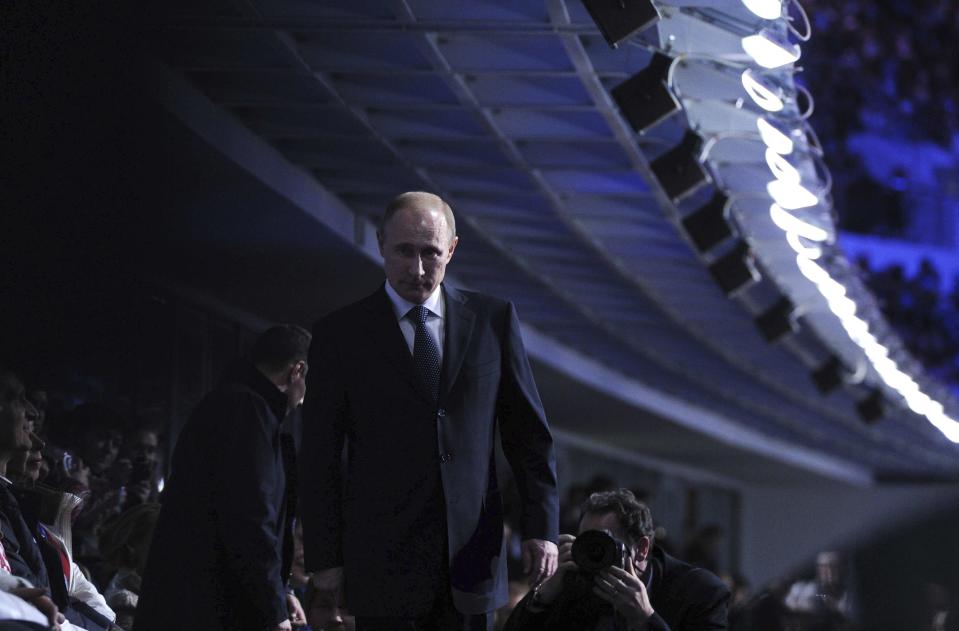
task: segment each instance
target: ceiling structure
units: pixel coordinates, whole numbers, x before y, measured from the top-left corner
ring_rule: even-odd
[[[828,360],[828,349],[801,362],[794,349],[821,347],[802,330],[786,342],[767,344],[753,322],[754,314],[777,302],[774,284],[761,280],[732,301],[718,287],[669,212],[669,201],[650,172],[649,161],[681,140],[684,123],[670,120],[644,136],[636,137],[617,113],[608,90],[645,67],[652,55],[640,45],[610,49],[578,0],[323,0],[203,0],[174,9],[154,33],[164,86],[159,99],[192,129],[276,191],[287,187],[271,177],[281,170],[302,190],[282,192],[295,207],[318,207],[318,228],[346,240],[357,259],[376,258],[369,224],[349,221],[356,217],[374,222],[387,201],[399,191],[425,189],[442,194],[456,210],[461,243],[450,271],[454,283],[506,297],[516,302],[550,415],[558,427],[590,442],[713,473],[725,480],[753,481],[813,474],[865,485],[875,480],[954,478],[959,471],[959,450],[927,423],[907,411],[891,410],[875,425],[864,424],[854,408],[861,395],[843,387],[823,396],[810,378],[808,363]],[[327,262],[348,270],[341,242]]]

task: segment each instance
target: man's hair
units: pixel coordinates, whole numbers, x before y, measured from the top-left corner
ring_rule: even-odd
[[[600,515],[615,514],[630,540],[628,543],[633,546],[638,545],[642,537],[649,537],[652,544],[655,532],[651,512],[646,504],[638,500],[632,492],[626,489],[615,490],[594,493],[582,504],[580,522],[586,514]]]
[[[270,328],[263,332],[255,341],[251,351],[251,361],[259,367],[271,372],[282,370],[291,364],[300,361],[306,361],[311,340],[311,334],[305,329],[299,326],[291,324],[282,324]]]
[[[456,230],[455,219],[451,208],[447,202],[437,195],[428,192],[416,191],[402,193],[392,199],[385,209],[380,221],[378,228],[380,233],[383,234],[386,226],[389,221],[399,210],[413,206],[418,202],[429,203],[439,202],[441,209],[444,214],[450,233],[451,241],[456,235]]]

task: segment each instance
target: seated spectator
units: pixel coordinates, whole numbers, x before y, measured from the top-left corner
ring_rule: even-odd
[[[8,464],[9,477],[15,482],[14,492],[26,522],[41,549],[52,588],[65,594],[65,599],[74,604],[77,609],[84,611],[89,608],[104,618],[104,622],[114,622],[117,616],[107,605],[105,599],[72,559],[69,524],[72,511],[81,501],[76,496],[45,487],[37,484],[42,460],[41,451],[45,443],[31,430],[31,449],[17,454]],[[62,524],[66,526],[65,530],[55,524]]]
[[[117,624],[129,631],[133,631],[135,612],[139,597],[142,576],[160,509],[159,503],[145,503],[132,507],[106,524],[101,531],[99,546],[105,563],[114,571],[104,592],[107,604],[117,612]]]
[[[95,577],[103,579],[99,553],[97,546],[99,530],[106,521],[122,512],[127,503],[127,488],[123,485],[122,472],[116,462],[122,442],[123,418],[111,408],[98,403],[87,403],[76,408],[69,414],[64,432],[72,462],[70,474],[74,482],[65,489],[84,497],[84,502],[74,522],[73,534],[74,554],[78,562],[89,568]]]
[[[566,534],[560,536],[559,568],[553,576],[541,584],[519,603],[507,622],[506,631],[622,629],[689,630],[726,629],[729,591],[719,578],[706,570],[697,568],[666,555],[654,545],[654,528],[649,508],[626,489],[592,494],[583,506],[579,526],[579,538]],[[589,540],[574,551],[575,543],[588,534]],[[574,558],[594,564],[593,568],[582,567]]]
[[[26,397],[23,385],[13,372],[0,366],[0,535],[0,588],[27,601],[43,614],[52,628],[73,629],[72,621],[84,621],[84,628],[107,630],[110,624],[100,625],[71,606],[67,599],[51,589],[50,575],[45,565],[43,553],[28,525],[20,506],[11,489],[12,483],[7,477],[9,462],[31,449],[30,426],[36,415],[36,411]]]
[[[125,436],[119,455],[114,466],[116,480],[125,491],[125,501],[121,509],[125,510],[139,504],[158,501],[159,493],[159,433],[151,428],[140,427],[134,429]]]
[[[842,628],[842,623],[853,619],[853,602],[843,580],[842,559],[837,551],[823,551],[817,555],[815,579],[811,581],[797,581],[791,587],[785,598],[785,605],[791,611],[811,614],[836,621],[831,628]]]

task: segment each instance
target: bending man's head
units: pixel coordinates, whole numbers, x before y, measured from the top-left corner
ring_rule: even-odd
[[[302,402],[306,391],[307,358],[311,341],[311,334],[300,326],[289,324],[282,324],[270,328],[260,334],[252,347],[250,357],[255,366],[283,392],[287,395],[288,410],[293,410]]]
[[[630,547],[634,561],[640,571],[645,569],[645,563],[653,544],[655,531],[650,509],[636,498],[632,492],[626,489],[619,489],[611,491],[594,493],[583,503],[579,527],[580,533],[589,530],[607,530]]]
[[[432,294],[444,279],[446,267],[452,258],[458,239],[456,235],[455,220],[450,206],[438,196],[424,192],[406,192],[394,198],[386,208],[377,233],[380,252],[384,259],[384,267],[388,283],[400,297],[415,304],[421,304]]]

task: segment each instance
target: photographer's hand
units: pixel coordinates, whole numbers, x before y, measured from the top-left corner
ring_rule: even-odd
[[[645,585],[636,575],[614,566],[597,574],[593,591],[601,598],[612,605],[617,612],[624,617],[632,629],[645,629],[645,624],[654,613]]]

